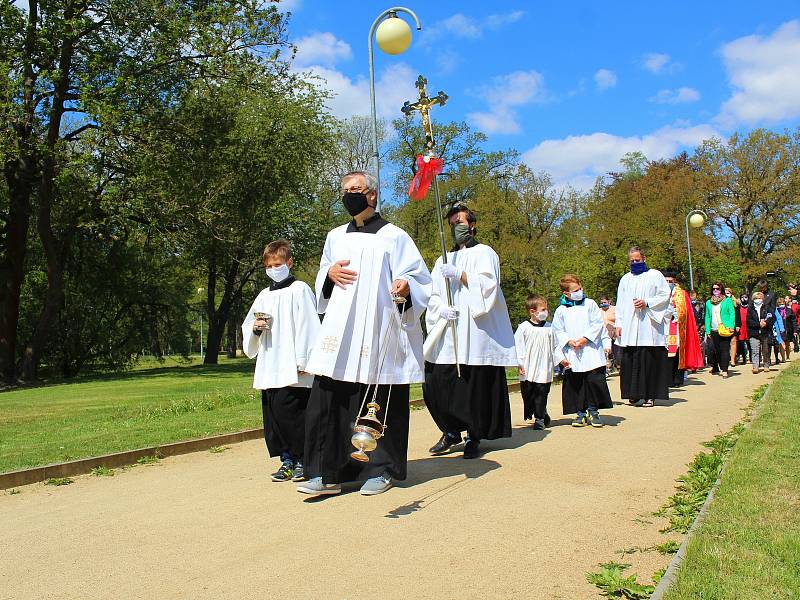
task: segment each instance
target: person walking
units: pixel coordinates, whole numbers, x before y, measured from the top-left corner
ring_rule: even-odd
[[[730,354],[731,343],[729,338],[735,334],[735,307],[731,298],[725,296],[723,284],[716,282],[711,287],[711,295],[706,304],[705,326],[711,341],[710,363],[712,368],[711,374],[721,374],[724,379],[729,376]]]

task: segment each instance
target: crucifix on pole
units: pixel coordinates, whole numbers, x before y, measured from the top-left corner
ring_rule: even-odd
[[[427,96],[427,79],[420,74],[415,84],[419,92],[419,98],[414,102],[406,101],[401,109],[402,114],[409,115],[416,111],[420,113],[425,137],[425,154],[423,160],[428,161],[436,157],[435,142],[430,115],[430,109],[435,106],[444,106],[448,99],[447,95],[441,91],[434,97]],[[443,266],[448,263],[441,201],[437,177],[435,173],[432,178],[440,240]],[[449,322],[452,336],[457,373],[460,378],[460,368],[457,344],[458,339],[455,320]],[[452,292],[450,282],[445,279],[445,287],[447,295],[448,306],[453,306]]]

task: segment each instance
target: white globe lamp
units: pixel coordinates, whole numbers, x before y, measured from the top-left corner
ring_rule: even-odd
[[[391,55],[397,55],[406,51],[411,44],[412,36],[411,28],[407,22],[394,14],[390,14],[390,16],[381,22],[376,31],[375,35],[377,43],[381,50]]]

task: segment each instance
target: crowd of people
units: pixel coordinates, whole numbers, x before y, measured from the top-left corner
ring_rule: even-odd
[[[779,301],[762,281],[753,293],[736,296],[717,281],[705,303],[679,285],[674,271],[649,268],[643,249],[635,245],[628,252],[630,270],[619,282],[615,305],[609,297],[587,298],[579,275],[567,273],[560,278],[558,305],[551,315],[544,289],[526,298],[527,319],[514,331],[500,284],[500,259],[491,247],[478,241],[477,215],[462,203],[452,207],[446,215],[454,247],[429,270],[411,236],[376,213],[376,181],[370,174],[358,170],[342,177],[342,203],[353,220],[327,233],[314,290],[291,275],[293,263],[290,241],[278,240],[267,244],[262,257],[271,285],[256,297],[242,326],[245,353],[256,360],[254,387],[261,390],[265,440],[270,455],[281,459],[273,481],[295,481],[299,492],[316,496],[339,494],[345,482],[360,482],[362,495],[381,494],[406,477],[409,427],[409,385],[421,383],[424,401],[442,436],[429,450],[436,456],[462,447],[465,460],[481,456],[481,441],[512,436],[506,368],[518,367],[525,418],[538,430],[549,428],[548,397],[555,372],[562,376],[561,397],[563,414],[573,414],[572,427],[603,428],[602,410],[612,407],[607,373],[618,368],[621,395],[629,404],[647,408],[669,398],[669,388],[683,383],[689,372],[708,366],[726,378],[732,362],[750,357],[754,372],[770,368],[771,352],[784,361],[797,341],[800,306],[790,297]]]

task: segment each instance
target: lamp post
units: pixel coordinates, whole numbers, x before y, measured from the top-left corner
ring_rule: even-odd
[[[382,12],[373,23],[369,31],[368,44],[368,50],[370,86],[371,111],[373,134],[373,155],[375,163],[375,172],[377,183],[377,208],[379,212],[381,205],[379,149],[378,140],[378,129],[376,108],[373,45],[372,41],[374,35],[378,45],[384,52],[394,55],[400,54],[408,48],[411,42],[411,30],[407,22],[397,16],[398,11],[406,13],[414,19],[417,30],[421,30],[420,20],[412,10],[404,7],[393,7]]]
[[[692,260],[690,240],[689,231],[689,227],[696,228],[703,227],[708,218],[706,213],[699,209],[695,209],[686,214],[685,226],[688,256],[690,282],[690,291],[694,291]]]

